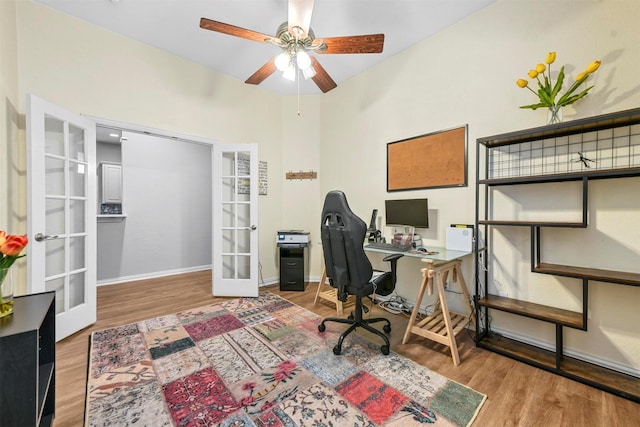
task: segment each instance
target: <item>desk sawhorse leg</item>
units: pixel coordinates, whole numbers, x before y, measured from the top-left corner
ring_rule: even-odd
[[[402,343],[405,344],[408,340],[411,333],[421,336],[449,347],[453,358],[454,365],[459,366],[460,360],[456,340],[456,336],[465,329],[472,311],[470,298],[467,287],[460,268],[461,260],[450,261],[435,265],[431,259],[421,259],[429,264],[428,267],[422,269],[422,280],[420,288]],[[452,280],[459,283],[466,304],[470,314],[466,316],[461,314],[450,312],[448,306],[445,295],[445,283],[450,272],[452,276]],[[433,292],[433,283],[435,279],[438,295],[435,312],[416,324],[416,319],[420,309],[420,304],[426,290],[430,296]]]

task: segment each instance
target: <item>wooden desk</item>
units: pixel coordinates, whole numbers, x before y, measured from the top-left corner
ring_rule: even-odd
[[[443,248],[427,248],[433,252],[438,252],[431,255],[411,252],[404,252],[405,256],[418,258],[427,263],[427,267],[421,269],[422,275],[422,280],[410,319],[405,332],[402,343],[406,343],[412,333],[450,347],[454,365],[459,366],[460,360],[456,340],[456,336],[463,331],[470,320],[475,323],[472,314],[472,306],[470,296],[461,269],[462,258],[470,254],[469,252],[449,251]],[[461,290],[468,313],[464,314],[454,313],[449,310],[445,292],[445,283],[450,276],[451,282],[457,282]],[[438,291],[435,309],[433,313],[420,321],[416,321],[420,308],[420,304],[425,292],[432,296],[434,280]],[[370,249],[364,248],[368,251],[386,253],[390,252],[376,249]]]

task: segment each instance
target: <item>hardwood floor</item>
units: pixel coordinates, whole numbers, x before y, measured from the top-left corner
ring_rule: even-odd
[[[400,344],[409,317],[389,314],[375,306],[372,315],[381,314],[392,320],[391,349],[441,374],[487,395],[487,399],[473,426],[636,426],[640,417],[640,405],[625,399],[475,347],[473,340],[463,332],[459,345],[461,365],[454,366],[447,347],[413,335],[407,344]],[[225,299],[211,297],[211,279],[210,270],[155,279],[98,287],[97,323],[57,343],[56,348],[56,410],[55,427],[76,427],[83,425],[89,336],[92,331],[129,323],[204,305]],[[317,283],[308,284],[305,292],[280,291],[276,285],[266,289],[323,316],[335,316],[334,305],[322,303],[313,306]]]

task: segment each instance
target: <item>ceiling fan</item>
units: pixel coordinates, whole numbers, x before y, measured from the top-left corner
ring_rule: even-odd
[[[246,80],[245,83],[258,85],[277,70],[283,71],[283,77],[295,81],[296,75],[300,71],[306,79],[311,78],[320,89],[325,93],[338,86],[314,56],[310,56],[308,52],[323,54],[346,54],[379,53],[383,51],[384,34],[375,34],[354,36],[332,37],[320,39],[316,39],[310,24],[314,0],[288,0],[288,19],[278,27],[275,37],[239,27],[201,17],[200,24],[201,28],[242,38],[254,41],[272,44],[280,47],[284,51],[271,59]]]

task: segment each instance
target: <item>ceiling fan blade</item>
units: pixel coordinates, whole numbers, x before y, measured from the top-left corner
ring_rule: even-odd
[[[316,39],[316,43],[321,41],[326,45],[326,49],[320,49],[315,52],[322,54],[350,54],[373,53],[380,53],[383,51],[384,39],[384,34],[372,34],[368,35],[335,37],[325,38],[321,40]]]
[[[272,74],[276,71],[275,60],[275,56],[266,63],[245,81],[244,83],[257,85],[261,83]]]
[[[272,36],[224,23],[205,18],[201,18],[200,23],[201,28],[238,37],[259,42],[264,42],[269,39],[273,38]]]
[[[338,86],[337,85],[334,80],[333,80],[315,57],[311,56],[312,64],[316,72],[315,76],[312,77],[312,79],[321,90],[324,94]]]
[[[302,29],[302,33],[298,35],[301,39],[307,37],[309,29],[314,4],[314,0],[288,0],[288,27],[289,31],[292,35],[296,35],[296,31],[293,31],[293,27],[298,27]]]

